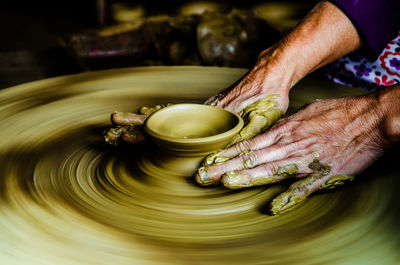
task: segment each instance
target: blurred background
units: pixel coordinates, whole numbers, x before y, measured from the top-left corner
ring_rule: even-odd
[[[3,1],[0,6],[0,25],[1,29],[0,56],[0,88],[7,87],[44,78],[93,70],[121,67],[159,65],[206,65],[236,67],[250,67],[256,59],[258,53],[271,45],[294,26],[318,1],[314,0],[296,1],[261,1],[257,0],[237,1],[185,1],[181,0],[165,1],[144,0],[138,1],[101,0],[81,1],[17,1]]]

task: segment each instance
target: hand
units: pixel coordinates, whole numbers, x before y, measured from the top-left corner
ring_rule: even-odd
[[[208,99],[205,103],[206,104],[223,108],[236,113],[240,113],[245,107],[270,95],[279,95],[275,100],[277,104],[276,108],[285,113],[288,107],[289,102],[288,95],[290,87],[290,81],[286,80],[288,76],[284,65],[290,65],[283,63],[277,54],[278,53],[275,47],[271,47],[260,54],[254,67],[249,72],[233,85],[225,89],[218,94]]]
[[[293,183],[288,190],[275,198],[270,205],[270,213],[275,214],[280,214],[289,210],[312,193],[322,188],[333,188],[346,182],[365,169],[378,158],[389,144],[384,137],[385,116],[376,97],[372,94],[366,96],[316,101],[306,106],[301,110],[287,119],[278,123],[267,132],[247,141],[241,142],[223,151],[220,156],[230,160],[222,163],[217,163],[200,168],[196,175],[196,181],[201,185],[217,184],[220,180],[227,188],[235,189],[270,184],[292,177],[301,178],[301,180]]]
[[[338,7],[328,1],[321,1],[293,30],[277,43],[268,49],[261,53],[254,67],[240,80],[234,85],[207,100],[205,104],[217,106],[234,112],[239,113],[247,106],[268,95],[275,94],[282,95],[277,99],[278,107],[284,114],[288,106],[288,92],[291,87],[305,76],[317,69],[340,58],[349,53],[361,47],[361,38],[351,21]]]
[[[166,105],[159,105],[150,108],[146,107],[141,107],[138,114],[129,112],[120,112],[116,111],[111,114],[111,122],[116,126],[109,129],[104,132],[105,141],[114,146],[118,145],[119,141],[121,140],[128,143],[139,144],[146,142],[146,138],[145,133],[143,129],[143,125],[148,116],[164,107],[171,105],[170,103]]]
[[[246,123],[244,127],[230,145],[241,141],[250,139],[265,131],[278,120],[286,111],[288,107],[289,101],[288,95],[289,91],[289,81],[283,79],[288,76],[286,69],[282,66],[290,64],[283,64],[276,54],[276,49],[273,47],[266,50],[261,54],[254,68],[237,82],[217,95],[208,99],[205,103],[232,111],[240,114]],[[210,158],[207,163],[212,163]]]

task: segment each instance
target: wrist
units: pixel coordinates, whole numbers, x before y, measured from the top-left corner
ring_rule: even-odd
[[[304,77],[319,68],[342,57],[347,54],[357,49],[361,46],[361,42],[360,37],[352,23],[342,11],[330,2],[323,1],[310,12],[308,16],[301,21],[297,27],[271,48],[269,49],[268,53],[273,58],[282,65],[285,72],[282,73],[286,76],[284,81],[288,82],[289,89]]]
[[[392,144],[398,142],[400,139],[400,85],[383,88],[374,93],[379,103],[379,110],[382,114],[383,118],[382,128],[384,137]]]
[[[269,92],[273,86],[274,88],[274,92],[284,95],[288,95],[290,90],[295,84],[293,77],[294,69],[295,65],[290,62],[290,58],[287,54],[287,49],[282,45],[282,41],[277,43],[273,46],[263,51],[259,56],[254,68],[253,67],[252,72],[259,73],[261,72],[262,76],[261,81],[262,79],[261,85],[266,88]]]

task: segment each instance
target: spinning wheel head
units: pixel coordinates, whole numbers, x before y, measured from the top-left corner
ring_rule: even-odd
[[[237,115],[226,110],[206,105],[196,104],[178,104],[164,108],[150,116],[147,120],[144,127],[146,131],[152,139],[160,148],[165,150],[170,153],[181,156],[198,156],[205,155],[226,146],[241,129],[244,123],[242,119]]]

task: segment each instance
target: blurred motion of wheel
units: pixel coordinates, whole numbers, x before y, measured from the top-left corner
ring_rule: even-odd
[[[43,80],[17,86],[0,91],[0,119],[2,124],[0,134],[0,264],[41,264],[97,264],[101,265],[120,264],[322,264],[399,264],[400,258],[399,173],[397,169],[398,150],[394,150],[352,183],[334,192],[316,194],[295,210],[283,216],[267,216],[263,209],[271,199],[287,187],[287,183],[236,191],[218,187],[205,188],[194,185],[191,174],[196,166],[181,159],[168,161],[153,145],[112,147],[103,141],[102,132],[109,123],[109,114],[115,110],[132,111],[143,105],[151,106],[168,103],[191,102],[199,103],[232,83],[245,73],[244,69],[205,67],[142,67],[92,72]],[[291,96],[291,112],[313,98],[326,98],[360,94],[360,90],[309,79],[298,84]]]

